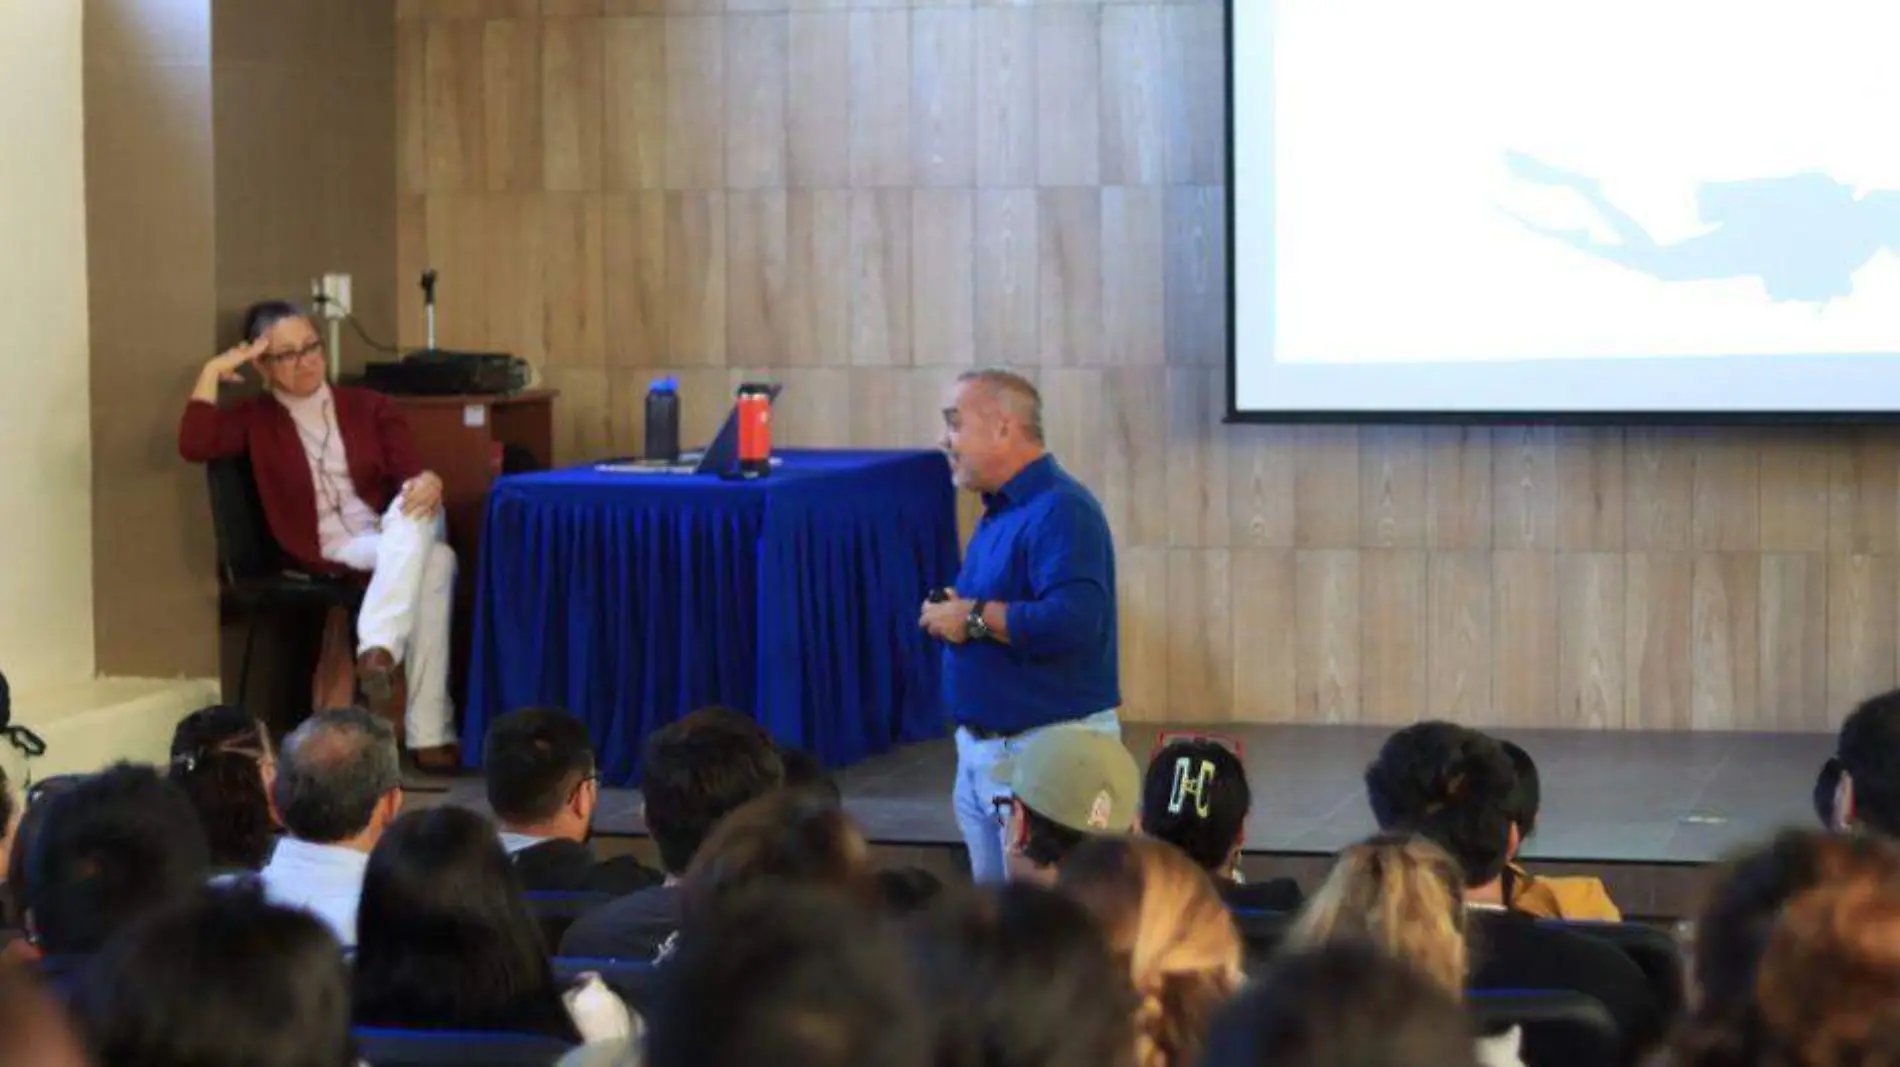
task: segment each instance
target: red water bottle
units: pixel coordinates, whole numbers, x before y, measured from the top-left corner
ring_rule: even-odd
[[[738,443],[739,471],[742,477],[755,478],[769,474],[771,455],[771,397],[764,385],[749,385],[740,386],[737,397]]]

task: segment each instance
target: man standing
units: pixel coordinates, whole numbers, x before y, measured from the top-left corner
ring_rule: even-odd
[[[999,882],[1005,875],[1003,826],[998,808],[1012,793],[992,775],[995,765],[1016,755],[1032,731],[1064,722],[1120,737],[1116,585],[1112,541],[1106,518],[1092,494],[1060,467],[1044,445],[1040,393],[1016,373],[994,369],[966,372],[956,380],[943,409],[945,432],[942,442],[957,487],[982,494],[986,510],[969,545],[955,586],[922,606],[919,625],[944,644],[943,693],[946,708],[957,725],[958,769],[952,801],[977,882]]]

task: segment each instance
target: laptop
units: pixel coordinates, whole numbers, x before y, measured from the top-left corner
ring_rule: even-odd
[[[704,450],[683,450],[678,460],[670,462],[632,457],[618,458],[595,464],[595,470],[617,473],[700,474],[726,475],[734,472],[738,462],[738,410],[736,397],[726,417],[711,443]],[[783,387],[777,383],[747,383],[742,389],[764,391],[774,405]]]

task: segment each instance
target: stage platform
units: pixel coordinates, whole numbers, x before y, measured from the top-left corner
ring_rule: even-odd
[[[1605,878],[1620,904],[1634,916],[1669,919],[1693,913],[1706,876],[1704,866],[1782,827],[1815,825],[1811,799],[1816,772],[1834,747],[1831,735],[1598,732],[1500,729],[1492,732],[1525,746],[1540,766],[1543,794],[1541,825],[1524,852],[1527,862],[1548,873],[1590,873]],[[1322,877],[1333,852],[1375,830],[1361,784],[1363,770],[1391,729],[1381,726],[1166,726],[1137,723],[1126,726],[1123,737],[1144,767],[1161,731],[1208,730],[1240,739],[1256,799],[1247,826],[1244,869],[1253,876],[1292,875],[1310,888]],[[955,762],[954,745],[949,739],[906,747],[838,773],[847,806],[888,861],[920,863],[947,874],[961,870],[963,853],[948,801]],[[637,790],[606,790],[595,827],[603,849],[647,852]],[[447,789],[447,800],[482,807],[480,780],[465,778],[448,782],[415,781],[417,789]]]

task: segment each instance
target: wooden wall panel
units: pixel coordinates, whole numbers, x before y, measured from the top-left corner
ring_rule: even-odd
[[[783,439],[823,446],[929,447],[941,433],[940,394],[960,368],[1014,366],[1043,388],[1048,444],[1101,501],[1117,538],[1124,692],[1131,719],[1397,723],[1429,713],[1480,724],[1617,729],[1829,729],[1850,704],[1900,678],[1900,431],[1510,426],[1226,426],[1225,116],[1219,0],[419,0],[404,5],[395,33],[396,246],[402,343],[420,343],[411,282],[424,265],[440,270],[443,343],[520,351],[565,393],[557,428],[563,462],[638,450],[645,384],[661,373],[681,378],[688,440],[710,436],[738,379],[765,374],[786,381]],[[964,497],[958,513],[966,537],[978,506]]]

